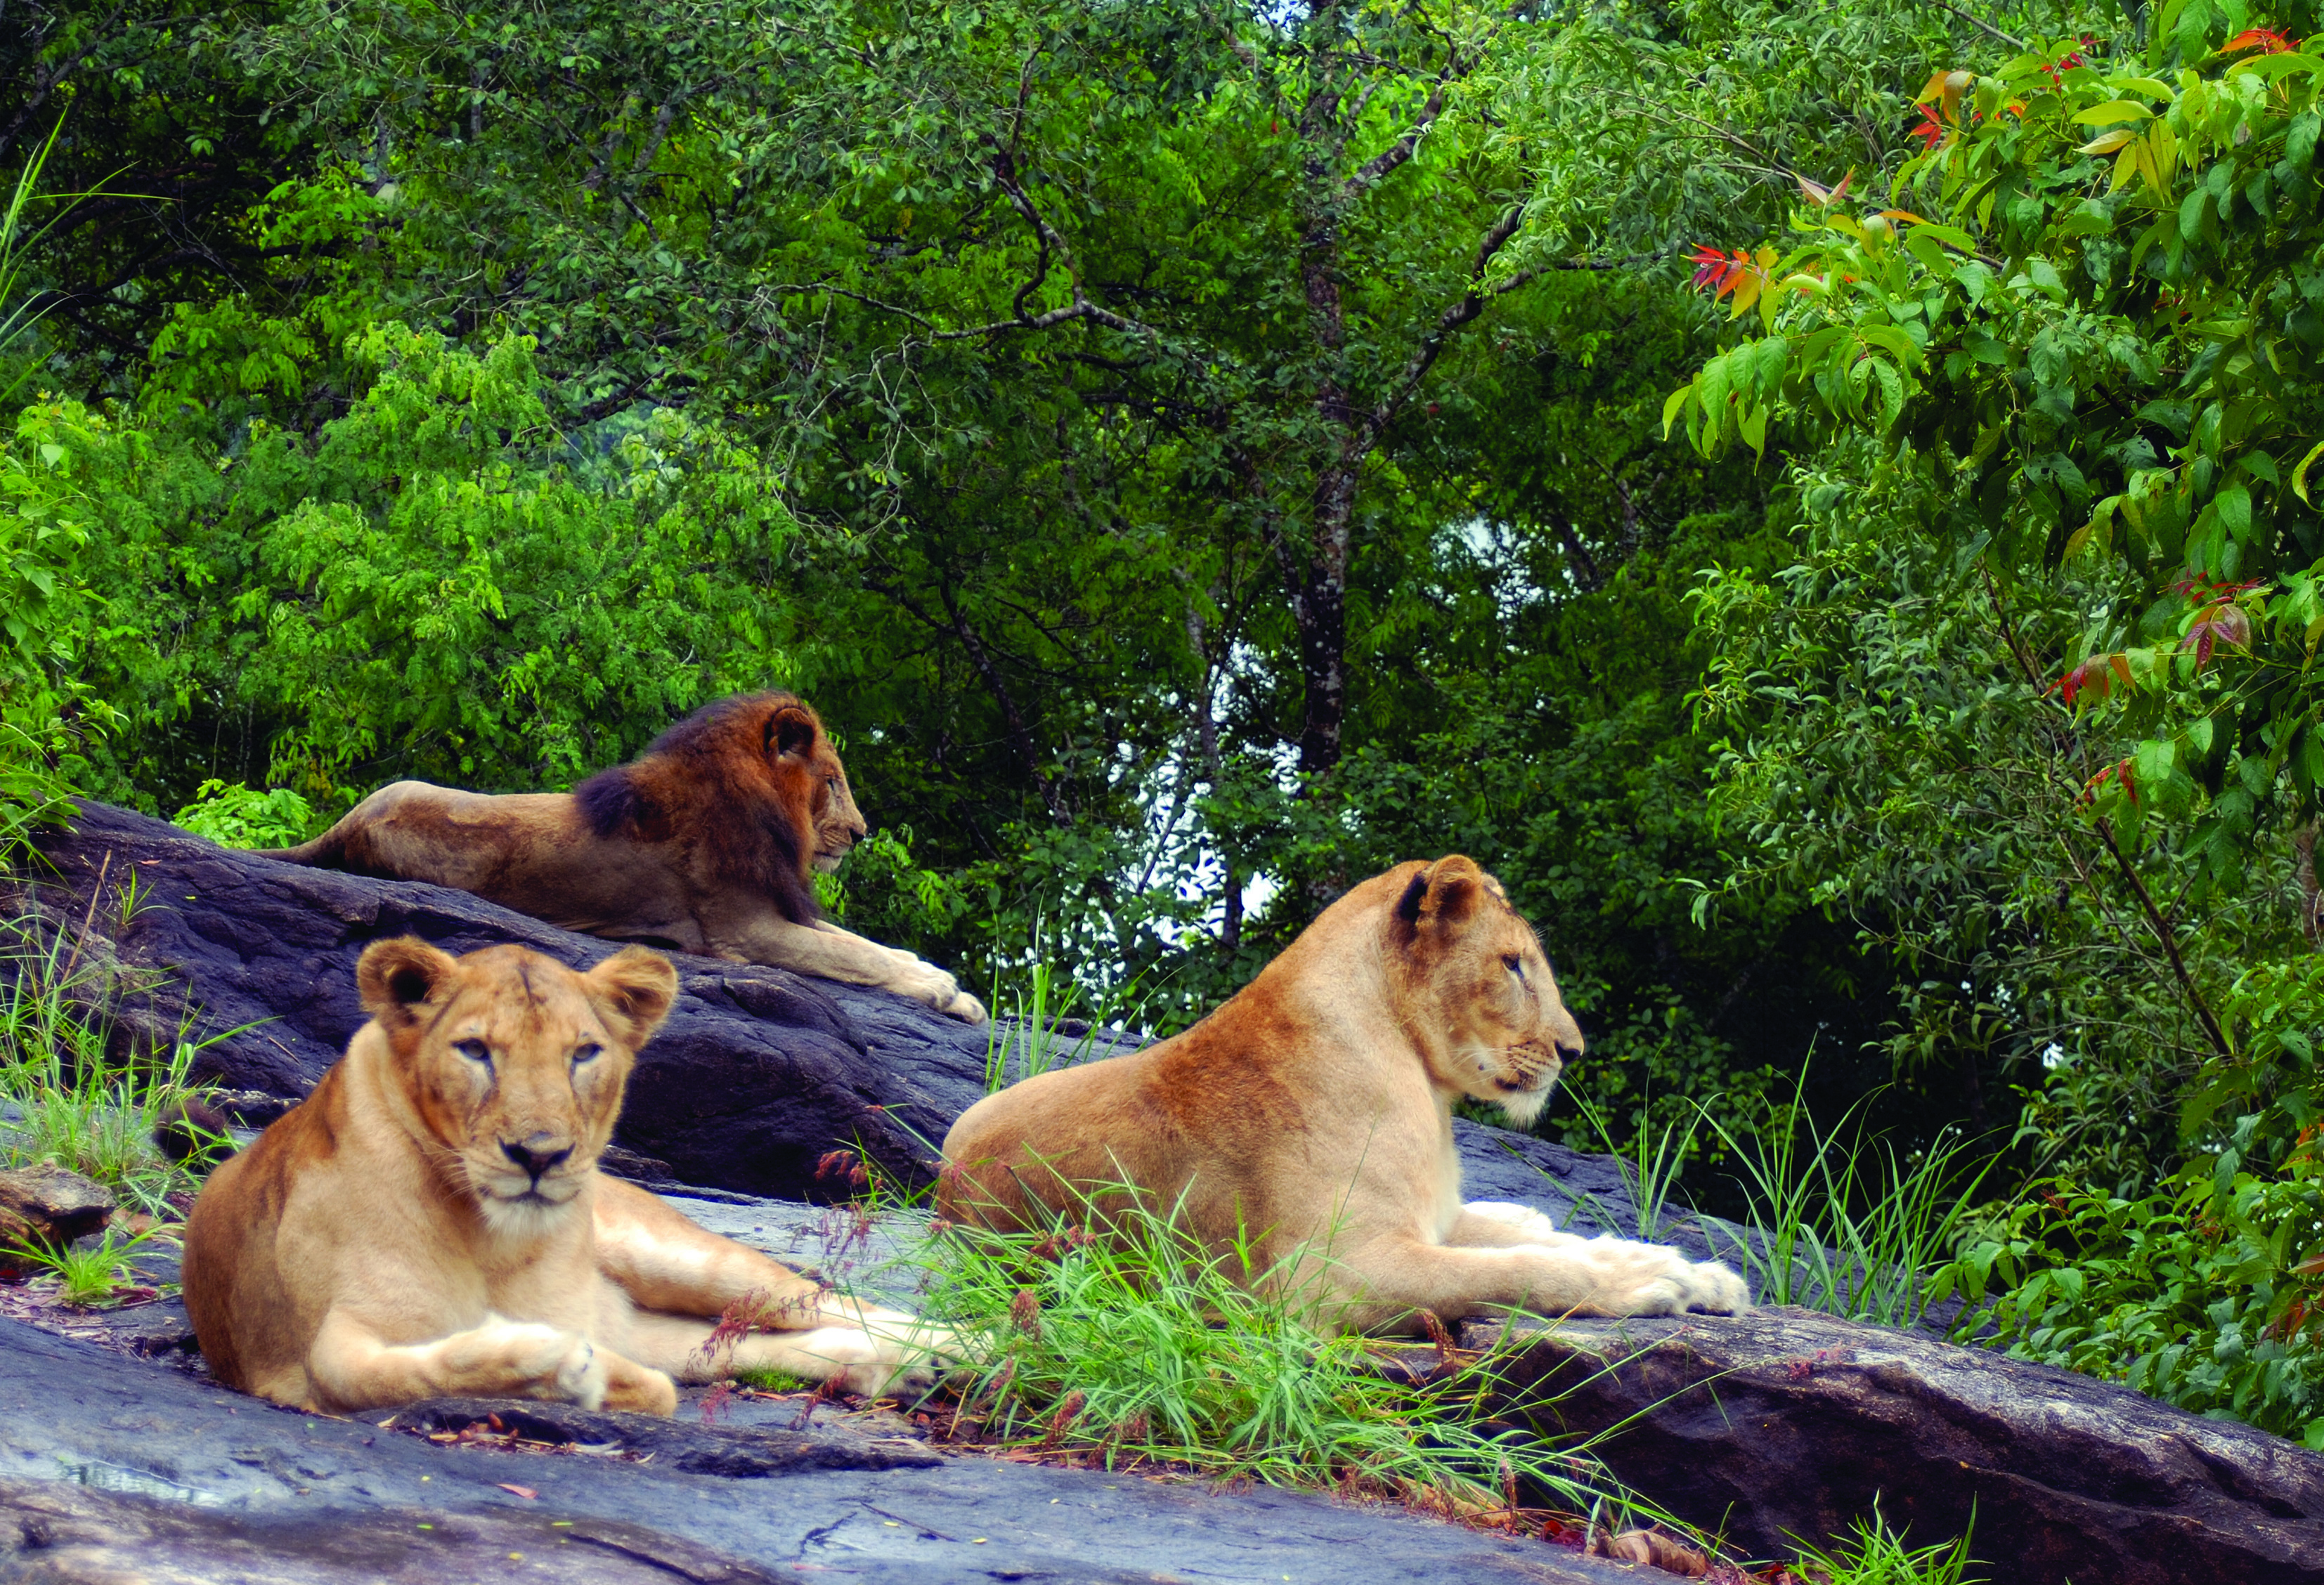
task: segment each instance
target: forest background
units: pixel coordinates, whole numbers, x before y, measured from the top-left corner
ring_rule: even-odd
[[[13,0],[0,44],[0,162],[14,184],[0,275],[10,431],[0,462],[0,795],[19,826],[92,794],[254,844],[307,834],[393,777],[503,791],[565,788],[718,695],[780,685],[817,704],[875,825],[825,896],[845,923],[1011,994],[1038,968],[1071,980],[1085,1005],[1167,1030],[1216,1005],[1351,881],[1403,858],[1468,852],[1540,926],[1592,1048],[1543,1128],[1581,1145],[1683,1139],[1696,1203],[1732,1209],[1738,1144],[1852,1119],[1914,1161],[1947,1160],[1983,1203],[1940,1287],[1981,1301],[2008,1345],[2324,1444],[2315,1044],[2324,1003],[2316,879],[2324,539],[2307,478],[2324,445],[2315,5],[1735,0],[1676,3],[682,0],[461,9],[405,0]]]

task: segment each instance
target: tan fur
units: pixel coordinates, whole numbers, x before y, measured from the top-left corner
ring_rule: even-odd
[[[455,887],[570,930],[742,962],[758,963],[899,993],[973,1025],[984,1021],[985,1010],[946,971],[816,917],[809,871],[834,869],[868,829],[849,789],[844,769],[814,711],[790,694],[761,693],[719,701],[674,727],[637,760],[595,776],[571,794],[481,795],[407,779],[379,788],[317,840],[269,854],[290,862]]]
[[[703,1230],[652,1194],[598,1172],[635,1053],[668,1016],[678,977],[661,955],[632,945],[584,974],[514,945],[454,957],[408,936],[373,944],[359,960],[358,985],[372,1017],[310,1096],[211,1176],[188,1221],[182,1288],[207,1363],[222,1382],[313,1411],[352,1412],[438,1396],[516,1396],[668,1415],[676,1405],[674,1380],[712,1380],[740,1368],[775,1368],[871,1393],[928,1373],[910,1316],[841,1299],[766,1257]],[[707,1350],[715,1316],[755,1292],[780,1309],[780,1330]]]
[[[1253,1238],[1268,1287],[1314,1297],[1331,1321],[1355,1331],[1409,1326],[1423,1309],[1446,1320],[1520,1304],[1534,1312],[1628,1314],[1748,1308],[1748,1291],[1733,1271],[1655,1245],[1563,1233],[1529,1207],[1462,1201],[1451,1113],[1462,1097],[1499,1104],[1520,1126],[1532,1122],[1582,1037],[1562,1000],[1536,937],[1491,877],[1459,855],[1400,866],[1342,897],[1245,990],[1190,1030],[1132,1055],[1041,1074],[978,1102],[949,1131],[940,1202],[946,1216],[1018,1229],[1093,1204],[1102,1218],[1128,1196],[1105,1185],[1130,1185],[1220,1251],[1241,1230]]]

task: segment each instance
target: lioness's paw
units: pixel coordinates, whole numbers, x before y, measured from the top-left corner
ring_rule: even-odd
[[[987,1022],[988,1013],[979,1000],[965,991],[957,991],[950,1002],[937,1009],[973,1027]]]
[[[1688,1301],[1688,1308],[1719,1313],[1740,1313],[1751,1308],[1749,1290],[1745,1279],[1720,1262],[1702,1262],[1692,1265],[1692,1289]]]
[[[510,1350],[510,1360],[517,1376],[531,1384],[530,1396],[569,1402],[592,1410],[603,1407],[608,1382],[606,1368],[589,1339],[538,1323],[511,1323],[502,1338]]]
[[[632,1364],[611,1378],[602,1407],[664,1416],[674,1415],[678,1402],[678,1393],[672,1378],[662,1371]]]
[[[895,1391],[922,1389],[935,1383],[936,1368],[926,1347],[849,1328],[825,1327],[798,1337],[793,1345],[806,1355],[832,1368],[829,1378],[844,1391],[872,1397]]]

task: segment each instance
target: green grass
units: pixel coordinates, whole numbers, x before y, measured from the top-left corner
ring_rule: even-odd
[[[733,1379],[737,1386],[769,1394],[788,1394],[812,1390],[817,1384],[782,1370],[770,1368],[741,1369],[733,1373]]]
[[[0,1165],[14,1167],[51,1161],[110,1187],[126,1208],[171,1216],[170,1196],[195,1190],[223,1139],[181,1164],[169,1161],[153,1140],[155,1124],[207,1089],[192,1078],[193,1063],[205,1042],[189,1041],[183,1026],[159,1045],[140,1046],[115,1017],[124,1002],[154,990],[157,977],[120,965],[97,924],[101,901],[108,928],[127,924],[143,902],[133,882],[99,893],[78,920],[55,918],[36,908],[0,922],[0,1097],[22,1110],[22,1120],[0,1125]]]
[[[1969,1531],[1954,1541],[1912,1549],[1888,1529],[1876,1502],[1871,1518],[1855,1522],[1853,1537],[1828,1552],[1803,1545],[1798,1567],[1817,1571],[1827,1577],[1831,1585],[1982,1585],[1984,1577],[1970,1575]]]
[[[100,1307],[112,1304],[127,1290],[138,1286],[136,1276],[124,1263],[126,1258],[156,1236],[152,1230],[122,1239],[108,1227],[94,1247],[51,1249],[37,1244],[19,1244],[14,1252],[30,1265],[46,1270],[55,1286],[55,1297],[65,1304],[83,1308]]]
[[[1754,1239],[1743,1257],[1757,1303],[1799,1305],[1859,1321],[1904,1327],[1918,1320],[1933,1275],[1945,1265],[1996,1158],[1965,1177],[1960,1162],[1971,1141],[1951,1129],[1926,1151],[1903,1156],[1888,1138],[1865,1136],[1855,1108],[1827,1133],[1812,1121],[1796,1095],[1788,1111],[1797,1124],[1740,1140],[1707,1110],[1702,1116],[1738,1162]]]
[[[954,1439],[1030,1449],[1111,1466],[1145,1461],[1216,1478],[1388,1497],[1452,1514],[1544,1504],[1580,1513],[1609,1499],[1636,1507],[1579,1439],[1554,1442],[1492,1415],[1508,1395],[1499,1369],[1507,1358],[1490,1353],[1448,1379],[1416,1385],[1382,1373],[1378,1341],[1339,1335],[1318,1323],[1319,1295],[1311,1290],[1270,1294],[1250,1244],[1210,1252],[1173,1215],[1120,1204],[1111,1197],[1105,1217],[1065,1218],[1039,1234],[943,1227],[911,1259],[927,1282],[921,1314],[960,1335],[969,1364],[947,1387],[954,1397]],[[1110,1222],[1114,1237],[1094,1237],[1085,1228]]]
[[[1027,990],[1010,990],[1007,1013],[1002,1012],[1002,990],[997,972],[986,1002],[991,1013],[982,1076],[987,1095],[1056,1067],[1075,1065],[1090,1058],[1103,1031],[1110,1027],[1137,1027],[1142,1021],[1149,998],[1137,979],[1109,994],[1093,999],[1070,973],[1057,970],[1049,963],[1038,927],[1023,977]],[[1076,1037],[1062,1027],[1074,1019],[1084,1025]]]

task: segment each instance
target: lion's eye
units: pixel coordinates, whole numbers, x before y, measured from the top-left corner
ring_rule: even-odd
[[[1505,954],[1502,960],[1506,968],[1521,981],[1526,978],[1522,959],[1517,954]]]
[[[602,1054],[603,1046],[594,1042],[585,1044],[576,1047],[572,1054],[571,1060],[576,1066],[594,1060]]]
[[[486,1044],[478,1040],[469,1039],[456,1043],[453,1048],[457,1054],[468,1060],[489,1065],[491,1061],[491,1055]]]

